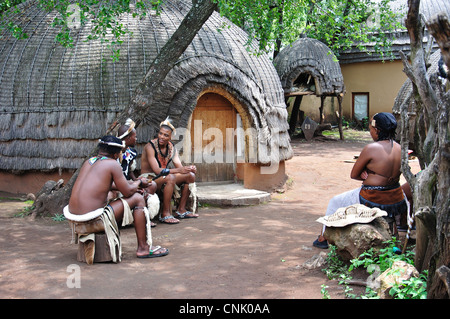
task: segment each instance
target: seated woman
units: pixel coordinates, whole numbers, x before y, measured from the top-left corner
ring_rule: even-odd
[[[401,163],[401,148],[399,144],[394,141],[397,124],[395,118],[392,114],[383,112],[375,114],[369,124],[369,128],[371,136],[374,142],[364,147],[353,167],[350,178],[363,181],[362,186],[355,189],[336,196],[331,199],[327,208],[326,215],[332,215],[338,208],[356,204],[363,204],[369,207],[377,207],[387,212],[388,214],[387,218],[389,222],[398,221],[402,213],[406,212],[408,208],[402,186],[399,183]],[[313,246],[320,248],[328,249],[328,243],[323,234],[325,230],[325,225],[320,236],[314,241]]]

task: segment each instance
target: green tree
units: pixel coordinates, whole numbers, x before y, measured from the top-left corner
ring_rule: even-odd
[[[390,47],[393,39],[389,37],[389,31],[402,28],[400,13],[391,11],[389,4],[392,0],[280,0],[210,0],[217,5],[218,11],[232,22],[245,30],[249,35],[248,44],[254,40],[258,40],[259,52],[274,52],[275,57],[281,48],[293,42],[303,34],[309,37],[317,39],[328,45],[335,55],[339,57],[339,52],[355,45],[362,51],[366,50],[364,43],[375,42],[375,52],[382,55],[390,55]],[[93,24],[90,39],[103,39],[111,50],[111,57],[115,59],[119,58],[121,39],[128,31],[116,18],[124,12],[131,13],[136,17],[144,15],[149,7],[158,10],[161,0],[138,0],[134,1],[126,0],[107,1],[95,0],[81,0],[75,3],[79,6],[80,18],[80,23],[85,23],[89,18]],[[59,14],[52,24],[61,28],[56,40],[64,46],[71,46],[73,42],[68,25],[74,17],[73,11],[67,9],[73,1],[69,0],[40,0],[40,5],[47,10],[56,10]],[[3,0],[0,9],[0,13],[15,6],[25,0]],[[25,37],[16,26],[4,26],[0,27],[7,27],[18,37]],[[113,40],[108,40],[106,36],[109,33],[113,35]]]
[[[320,40],[328,46],[337,57],[340,51],[355,45],[362,51],[367,50],[363,43],[375,42],[375,52],[384,56],[387,52],[390,56],[390,47],[393,39],[389,37],[389,31],[402,28],[400,13],[391,11],[389,4],[391,0],[372,1],[368,0],[267,0],[260,1],[235,0],[219,0],[219,8],[221,13],[243,29],[250,35],[250,39],[255,39],[259,41],[259,50],[264,51],[274,51],[275,56],[283,46],[288,45],[299,38],[301,34]]]

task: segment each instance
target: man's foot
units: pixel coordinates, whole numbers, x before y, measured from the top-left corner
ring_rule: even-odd
[[[322,236],[320,236],[313,242],[313,246],[318,247],[316,248],[327,249],[329,248],[327,240]]]
[[[169,250],[167,248],[163,248],[160,246],[152,246],[148,253],[143,255],[141,255],[137,254],[137,257],[140,258],[152,258],[165,256],[169,254]]]
[[[177,211],[174,213],[176,214],[178,219],[191,218],[195,218],[199,217],[199,215],[189,211],[183,212],[185,213],[179,213],[181,212]]]
[[[171,224],[175,224],[179,223],[179,220],[173,216],[171,215],[170,215],[163,217],[159,217],[159,221],[162,223]]]

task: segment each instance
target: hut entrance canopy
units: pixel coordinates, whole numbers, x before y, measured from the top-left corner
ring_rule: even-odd
[[[189,0],[163,0],[159,14],[148,8],[145,18],[134,17],[130,14],[123,14],[119,21],[131,32],[123,41],[119,61],[110,60],[104,42],[97,40],[86,41],[90,33],[91,22],[73,31],[73,48],[65,48],[55,44],[55,37],[59,30],[51,25],[58,13],[44,11],[38,4],[38,0],[31,0],[21,5],[17,13],[8,15],[6,23],[13,23],[22,27],[29,36],[26,40],[19,40],[6,33],[1,34],[3,40],[0,46],[0,131],[2,172],[26,172],[46,170],[60,171],[77,169],[117,117],[128,105],[136,86],[145,77],[147,69],[186,15],[193,3]],[[242,44],[248,43],[247,33],[222,18],[218,13],[213,13],[154,94],[154,103],[137,130],[137,152],[141,155],[143,146],[157,134],[159,123],[169,116],[176,128],[187,128],[199,97],[213,87],[220,87],[222,96],[230,102],[242,119],[243,126],[248,125],[254,129],[257,135],[255,164],[262,166],[283,162],[293,156],[288,130],[287,112],[280,80],[274,67],[267,55],[256,56]],[[230,24],[230,28],[223,28],[224,23]]]

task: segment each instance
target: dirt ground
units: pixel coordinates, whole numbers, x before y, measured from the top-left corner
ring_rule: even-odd
[[[322,299],[321,285],[327,285],[331,299],[345,299],[342,289],[335,281],[330,281],[320,269],[310,270],[301,267],[307,260],[323,251],[312,246],[322,226],[315,220],[324,214],[329,199],[334,195],[358,186],[360,182],[349,179],[353,156],[358,155],[366,142],[358,141],[309,141],[293,139],[292,144],[296,156],[285,164],[291,186],[283,193],[274,193],[270,202],[258,206],[240,207],[200,207],[200,218],[183,220],[177,225],[158,224],[153,230],[154,244],[169,248],[170,254],[162,258],[140,259],[135,257],[136,241],[133,227],[122,229],[123,253],[122,263],[97,263],[91,266],[76,261],[77,246],[70,243],[71,232],[66,221],[59,222],[48,219],[17,218],[12,216],[25,206],[23,202],[2,198],[0,205],[1,260],[0,269],[0,297],[4,299],[34,299],[38,298],[63,299],[129,298],[176,299]]]

